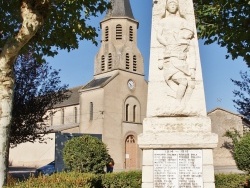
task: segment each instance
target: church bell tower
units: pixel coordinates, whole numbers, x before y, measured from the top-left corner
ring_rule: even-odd
[[[112,5],[112,9],[109,10],[104,18],[100,23],[102,34],[102,42],[99,50],[95,57],[94,65],[94,72],[93,79],[80,89],[80,132],[88,134],[97,134],[102,135],[102,140],[107,146],[110,154],[115,162],[114,170],[133,169],[141,169],[141,151],[137,144],[137,137],[142,131],[142,121],[146,115],[147,87],[147,83],[144,78],[144,69],[142,56],[137,46],[137,31],[139,24],[134,18],[129,0],[111,0]]]
[[[137,46],[137,31],[139,24],[134,18],[131,8],[129,0],[111,0],[112,8],[107,13],[104,19],[100,23],[102,31],[102,41],[100,49],[96,56],[95,61],[95,69],[94,74],[98,75],[109,72],[115,70],[121,70],[137,74],[143,75],[144,73],[143,59],[141,54]]]

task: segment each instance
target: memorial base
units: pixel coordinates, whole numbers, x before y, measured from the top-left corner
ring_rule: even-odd
[[[169,118],[146,118],[143,123],[144,131],[138,138],[139,147],[143,150],[142,173],[142,188],[169,188],[167,187],[178,188],[190,187],[197,188],[215,188],[214,179],[213,154],[212,149],[217,146],[218,138],[216,134],[211,133],[211,126],[210,119],[206,117],[201,118],[193,117],[171,117]]]

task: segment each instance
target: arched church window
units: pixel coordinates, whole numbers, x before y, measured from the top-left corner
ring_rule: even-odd
[[[62,107],[61,112],[61,124],[64,124],[64,117],[65,113],[64,115],[64,109]]]
[[[107,25],[105,28],[105,41],[108,41],[109,39],[109,27]]]
[[[116,40],[121,40],[122,38],[122,27],[119,23],[116,27]]]
[[[93,120],[93,102],[90,102],[90,120]]]
[[[126,104],[126,107],[125,112],[126,110],[125,115],[125,121],[128,121],[129,119],[129,104]]]
[[[135,139],[133,135],[129,135],[126,140],[127,143],[135,143]]]
[[[133,71],[137,71],[137,59],[135,54],[133,57]]]
[[[124,105],[124,121],[126,122],[137,123],[141,123],[141,110],[140,103],[137,98],[133,96],[130,96],[125,100]]]
[[[113,54],[109,53],[108,58],[108,69],[111,69],[112,67],[112,55]]]
[[[129,28],[129,41],[133,42],[131,41],[133,41],[133,27],[131,25]]]
[[[133,122],[136,122],[136,115],[137,113],[136,112],[137,108],[135,104],[133,107]]]
[[[126,69],[129,70],[129,66],[130,62],[129,53],[126,53]]]
[[[104,71],[105,71],[105,56],[103,54],[101,57],[101,70]]]

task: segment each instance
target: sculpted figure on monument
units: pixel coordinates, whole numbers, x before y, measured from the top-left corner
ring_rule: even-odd
[[[157,41],[164,46],[164,50],[163,54],[159,54],[158,63],[158,68],[163,71],[163,75],[166,83],[169,88],[168,96],[170,96],[176,99],[176,103],[179,111],[183,110],[187,101],[189,100],[192,94],[193,90],[195,86],[195,72],[196,68],[195,59],[195,53],[193,41],[194,35],[193,27],[189,25],[187,21],[184,17],[180,15],[179,9],[178,0],[166,0],[166,10],[159,23],[157,34]]]

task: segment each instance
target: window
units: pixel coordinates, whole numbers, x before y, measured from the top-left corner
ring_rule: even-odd
[[[135,54],[133,57],[133,71],[137,71],[137,59]]]
[[[109,39],[109,27],[107,25],[105,28],[105,41],[108,41]]]
[[[74,107],[74,122],[77,123],[77,107]]]
[[[108,69],[111,69],[112,67],[112,55],[113,54],[109,53],[108,58]]]
[[[129,57],[129,53],[126,53],[126,69],[129,70],[129,61],[130,61]]]
[[[127,143],[135,143],[135,139],[133,135],[129,135],[126,140]]]
[[[90,102],[90,120],[93,120],[93,102]]]
[[[101,70],[104,71],[105,69],[105,56],[103,54],[101,57]]]
[[[129,104],[126,104],[126,108],[125,117],[125,121],[128,121],[129,113]]]
[[[129,41],[133,42],[131,41],[133,41],[133,27],[131,25],[129,28]]]
[[[116,40],[121,40],[122,38],[122,27],[119,23],[116,27]]]
[[[136,113],[137,115],[136,110],[136,105],[134,105],[133,108],[133,122],[136,122]]]
[[[61,112],[61,124],[64,124],[64,109],[62,107]]]
[[[124,106],[124,112],[123,116],[124,115],[123,119],[125,122],[136,123],[141,123],[141,109],[140,104],[137,98],[133,96],[129,96],[125,101]]]

